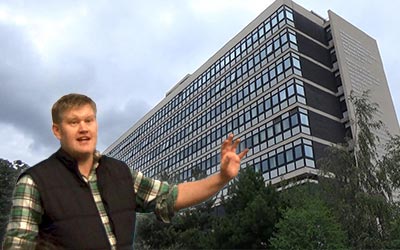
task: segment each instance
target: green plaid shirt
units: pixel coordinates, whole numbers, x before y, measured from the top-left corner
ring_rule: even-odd
[[[17,183],[14,191],[12,207],[3,246],[4,249],[35,249],[37,236],[39,231],[38,225],[41,223],[41,219],[44,212],[41,205],[40,194],[35,184],[29,175],[24,175]],[[136,212],[154,212],[159,219],[165,222],[169,222],[174,214],[174,206],[177,196],[177,186],[151,179],[143,176],[142,172],[132,171],[133,183],[136,195]],[[88,183],[95,201],[101,219],[105,228],[112,250],[115,250],[116,239],[114,234],[111,229],[108,216],[105,210],[97,185],[97,179],[95,170],[98,166],[99,154],[95,154],[95,163],[87,178],[83,177]]]

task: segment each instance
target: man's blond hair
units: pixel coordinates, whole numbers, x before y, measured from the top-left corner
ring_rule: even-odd
[[[52,119],[53,123],[57,124],[61,124],[62,118],[63,113],[73,108],[80,107],[89,104],[92,108],[95,114],[96,114],[97,111],[96,104],[91,98],[85,95],[73,93],[62,96],[60,99],[58,99],[54,104],[51,111],[52,115]]]

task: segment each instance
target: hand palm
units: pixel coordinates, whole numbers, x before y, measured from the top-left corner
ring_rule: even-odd
[[[238,146],[240,142],[239,138],[234,141],[233,140],[233,134],[230,134],[227,139],[226,139],[222,145],[221,150],[221,173],[224,177],[228,179],[232,179],[237,176],[238,173],[240,168],[240,163],[241,159],[245,156],[248,151],[248,149],[243,150],[243,151],[238,154],[236,152]]]

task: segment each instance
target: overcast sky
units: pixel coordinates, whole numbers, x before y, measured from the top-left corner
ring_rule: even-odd
[[[47,0],[34,1],[26,0],[0,0],[0,157],[9,161],[20,160],[32,165],[46,158],[58,148],[59,144],[51,132],[50,108],[60,96],[73,92],[87,94],[97,102],[99,127],[98,150],[103,151],[164,97],[166,92],[188,73],[192,73],[273,2],[269,0],[176,0],[172,1],[158,0],[141,1],[133,0],[65,0],[61,1]],[[310,0],[297,0],[298,4],[325,17],[329,8],[377,40],[397,114],[400,112],[400,90],[399,49],[400,1],[334,0],[330,1]]]

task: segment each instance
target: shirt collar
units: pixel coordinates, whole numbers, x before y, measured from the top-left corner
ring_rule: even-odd
[[[102,155],[101,154],[97,149],[94,153],[93,158],[93,168],[96,169],[97,169],[97,168],[99,165],[100,160]]]

